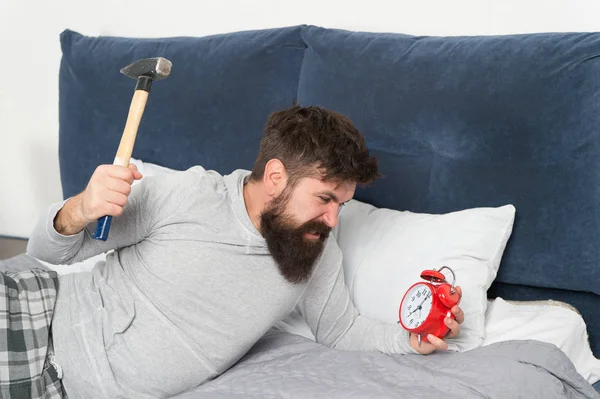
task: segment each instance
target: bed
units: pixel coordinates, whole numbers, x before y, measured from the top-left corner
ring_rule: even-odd
[[[172,76],[153,87],[138,135],[133,157],[170,173],[198,164],[225,174],[239,168],[251,169],[267,115],[294,103],[325,106],[348,115],[365,136],[372,153],[378,157],[384,177],[370,187],[358,189],[352,211],[347,211],[336,233],[345,256],[346,280],[361,312],[392,322],[403,282],[400,268],[405,264],[421,269],[429,265],[417,254],[436,254],[426,261],[470,262],[460,281],[478,295],[471,315],[479,324],[448,352],[422,357],[336,351],[317,344],[293,315],[261,340],[246,357],[219,378],[177,397],[438,397],[600,397],[588,382],[597,382],[600,345],[599,290],[596,284],[600,279],[598,171],[600,100],[600,33],[550,33],[477,37],[420,37],[391,33],[354,32],[311,26],[296,26],[211,36],[150,39],[86,36],[67,29],[61,36],[59,160],[64,198],[81,191],[97,165],[113,161],[132,94],[132,81],[119,73],[120,68],[142,58],[164,56],[173,62]],[[502,301],[550,300],[574,307],[577,346],[590,366],[586,376],[576,370],[573,352],[556,335],[545,339],[536,334],[490,335],[489,310]],[[388,233],[409,220],[429,223],[411,247],[426,248],[412,257],[393,251],[401,236]],[[375,235],[396,238],[384,248],[367,243]],[[512,307],[512,317],[523,313]]]

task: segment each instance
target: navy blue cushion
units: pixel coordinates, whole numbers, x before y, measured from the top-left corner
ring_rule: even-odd
[[[227,174],[236,168],[252,168],[268,113],[290,106],[296,98],[299,72],[305,48],[298,27],[239,32],[199,38],[186,37],[154,39],[142,39],[111,37],[88,37],[69,30],[63,32],[60,37],[63,54],[60,70],[60,167],[64,198],[69,197],[83,189],[96,166],[103,163],[112,163],[122,134],[136,81],[120,74],[121,68],[139,59],[160,56],[173,61],[172,76],[153,85],[138,133],[133,157],[179,169],[184,169],[196,164]]]
[[[517,211],[516,223],[497,278],[499,282],[600,293],[600,50],[600,33],[567,33],[477,37],[417,37],[398,34],[364,33],[306,27],[302,33],[307,47],[297,97],[302,105],[316,104],[334,109],[348,115],[365,135],[369,146],[380,161],[384,178],[366,190],[358,190],[355,198],[378,206],[418,212],[442,213],[473,207],[515,204]]]

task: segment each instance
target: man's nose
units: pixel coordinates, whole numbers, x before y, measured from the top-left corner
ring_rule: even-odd
[[[327,225],[332,229],[336,227],[338,223],[338,208],[337,204],[332,204],[324,215],[324,220]]]

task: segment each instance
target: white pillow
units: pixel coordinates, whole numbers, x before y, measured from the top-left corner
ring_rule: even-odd
[[[507,205],[496,208],[475,208],[444,214],[423,214],[379,208],[352,199],[340,212],[339,224],[334,233],[344,256],[344,269],[346,282],[354,302],[360,313],[373,319],[393,323],[398,322],[398,309],[403,296],[409,287],[416,282],[421,281],[420,274],[425,269],[438,269],[445,265],[452,268],[456,275],[456,284],[462,288],[463,295],[460,305],[465,313],[465,320],[459,337],[447,340],[450,350],[465,351],[481,346],[485,337],[485,315],[487,304],[487,291],[496,276],[503,253],[512,231],[515,214],[515,206]],[[444,270],[450,282],[452,277]]]
[[[143,176],[141,180],[146,176],[154,176],[173,173],[178,171],[173,169],[172,169],[159,165],[147,162],[133,158],[130,159],[130,164],[134,164]],[[134,184],[139,182],[137,180]]]
[[[60,275],[90,271],[94,268],[97,263],[101,261],[105,261],[107,254],[111,252],[109,252],[96,255],[85,260],[68,265],[64,264],[55,265],[44,261],[37,258],[38,261],[50,269],[56,271]]]
[[[590,348],[586,325],[583,319],[577,310],[571,306],[562,302],[552,300],[542,301],[506,301],[500,297],[489,301],[486,313],[486,336],[482,346],[488,345],[498,342],[512,340],[536,340],[553,344],[562,350],[573,363],[579,373],[592,385],[600,380],[600,359],[595,358]]]

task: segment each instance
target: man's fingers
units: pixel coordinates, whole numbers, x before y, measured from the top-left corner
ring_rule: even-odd
[[[455,305],[451,310],[452,313],[455,317],[456,321],[460,324],[464,322],[464,313],[461,308],[457,305]]]
[[[448,346],[446,342],[439,338],[431,334],[428,334],[427,337],[428,341],[438,350],[447,350]]]
[[[134,172],[131,167],[126,167],[118,165],[107,165],[107,172],[108,176],[122,180],[126,181],[130,184],[132,184],[134,180]]]
[[[459,297],[458,302],[459,304],[462,298],[462,288],[459,286],[455,286],[454,288]]]
[[[136,165],[131,163],[129,164],[129,168],[133,173],[134,179],[137,180],[141,179],[142,177],[142,175],[138,170]]]
[[[112,191],[123,194],[127,196],[131,193],[131,185],[126,181],[120,179],[112,178],[106,178],[104,183],[106,188]]]
[[[446,325],[450,330],[448,334],[446,335],[449,337],[455,337],[459,335],[460,333],[460,327],[459,323],[455,320],[449,317],[446,317],[444,321]]]

